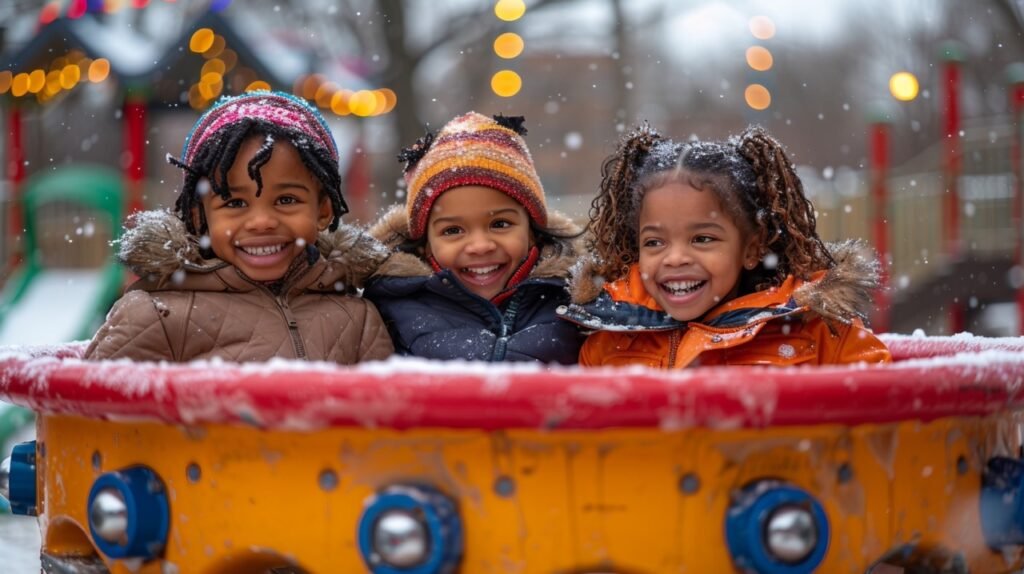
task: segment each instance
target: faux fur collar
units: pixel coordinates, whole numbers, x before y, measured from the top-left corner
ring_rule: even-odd
[[[793,293],[793,299],[798,306],[806,308],[826,319],[847,323],[854,317],[864,318],[871,311],[873,292],[880,286],[879,265],[870,248],[863,240],[848,240],[831,244],[827,246],[836,263],[834,267],[826,271],[820,279],[803,283]],[[604,279],[596,273],[596,261],[591,255],[579,261],[572,269],[569,288],[572,302],[581,305],[592,302],[603,292]]]
[[[399,247],[409,243],[408,218],[404,205],[396,205],[383,215],[369,230],[369,234],[384,244],[391,253],[387,261],[376,271],[375,276],[409,277],[428,276],[435,273],[425,259],[416,254],[399,251]],[[565,215],[554,211],[548,211],[548,229],[553,235],[560,236],[554,243],[543,248],[539,260],[529,275],[529,278],[567,278],[570,274],[569,270],[583,254],[582,228]]]
[[[195,274],[208,273],[229,265],[220,259],[202,259],[198,238],[188,233],[182,221],[168,210],[155,210],[136,213],[129,217],[127,229],[119,241],[118,259],[137,275],[157,285],[167,284],[176,273]],[[316,246],[339,281],[353,287],[360,287],[387,257],[387,252],[382,245],[360,228],[343,224],[334,232],[323,232],[319,235]]]

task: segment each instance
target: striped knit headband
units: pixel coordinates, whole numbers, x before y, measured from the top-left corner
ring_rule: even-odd
[[[506,118],[499,116],[493,119],[475,112],[471,112],[455,118],[445,125],[434,139],[420,142],[408,149],[399,158],[408,162],[405,175],[408,188],[406,209],[408,214],[410,238],[421,239],[425,234],[430,211],[434,202],[444,192],[455,187],[475,185],[492,188],[505,193],[524,207],[532,220],[539,227],[547,227],[547,213],[545,195],[527,146],[520,134],[525,134],[525,129],[521,127],[521,118]]]
[[[326,148],[333,160],[338,161],[339,155],[335,141],[322,115],[311,105],[304,100],[287,93],[259,90],[236,96],[225,96],[200,117],[188,135],[182,150],[181,161],[186,165],[191,165],[197,151],[208,140],[223,129],[246,119],[265,122],[299,132],[307,136],[317,144]]]

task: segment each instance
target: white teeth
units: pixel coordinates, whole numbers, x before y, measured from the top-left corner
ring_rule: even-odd
[[[697,280],[699,281],[672,281],[661,284],[674,294],[680,294],[694,291],[705,283],[705,281]]]
[[[464,271],[475,274],[482,275],[490,273],[498,269],[501,265],[493,265],[488,267],[468,268],[463,268]]]
[[[249,247],[241,247],[247,254],[255,256],[265,256],[274,254],[284,249],[284,244],[280,245],[257,246]]]

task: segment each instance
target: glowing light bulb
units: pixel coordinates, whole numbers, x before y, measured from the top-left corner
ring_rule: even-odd
[[[751,68],[757,71],[766,71],[772,68],[773,62],[773,56],[769,50],[761,46],[752,46],[746,50],[746,61]]]
[[[526,10],[525,2],[522,0],[499,0],[495,6],[495,13],[498,18],[504,21],[513,21],[517,20],[523,16]]]
[[[524,48],[524,42],[521,36],[511,32],[500,34],[495,40],[493,46],[495,54],[504,59],[511,59],[520,55]]]
[[[748,106],[756,110],[763,110],[768,108],[771,103],[771,94],[763,85],[757,84],[750,84],[745,91],[745,100]]]
[[[758,39],[765,40],[773,38],[776,32],[775,24],[771,19],[766,16],[755,16],[749,20],[749,27],[753,36]]]
[[[190,39],[189,46],[190,50],[200,54],[204,53],[212,47],[215,35],[211,28],[201,28],[195,32],[194,32]]]
[[[917,78],[912,74],[908,72],[899,72],[894,74],[890,77],[889,84],[890,93],[898,100],[903,101],[911,101],[917,97],[919,90],[919,84]]]
[[[503,97],[511,97],[517,94],[521,90],[522,84],[521,78],[516,72],[509,70],[503,70],[496,73],[492,78],[491,83],[492,91],[497,95]]]

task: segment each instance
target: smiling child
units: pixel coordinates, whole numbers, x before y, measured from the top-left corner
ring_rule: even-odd
[[[153,211],[136,214],[122,240],[119,256],[140,278],[116,304],[86,350],[86,358],[185,361],[212,357],[234,361],[264,361],[274,357],[332,361],[345,364],[388,357],[394,348],[374,305],[351,294],[386,255],[379,243],[356,229],[339,223],[347,209],[341,191],[337,146],[321,115],[306,102],[284,93],[255,92],[223,99],[200,118],[189,135],[180,159],[167,158],[185,173],[175,212]]]
[[[577,259],[580,228],[567,217],[547,209],[544,192],[523,137],[526,133],[522,117],[485,116],[472,112],[452,119],[435,138],[430,134],[402,152],[408,189],[406,205],[393,208],[370,231],[393,251],[369,283],[364,295],[376,303],[392,335],[398,353],[430,358],[490,361],[535,361],[547,363],[575,363],[582,338],[575,326],[558,319],[554,311],[569,300],[566,285],[570,267]]]

